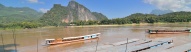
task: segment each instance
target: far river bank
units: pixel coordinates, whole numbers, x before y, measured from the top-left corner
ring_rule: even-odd
[[[187,27],[191,26],[191,25],[188,24],[191,24],[191,22],[183,22],[169,23],[164,23],[158,22],[160,23],[143,23],[135,24],[137,23],[127,24],[111,24],[103,25],[105,24],[101,25],[84,25],[74,26],[76,25],[72,26],[58,26],[61,27],[66,27],[64,28],[71,27],[106,27],[119,26],[138,26],[151,25],[166,25],[164,24],[168,25],[166,24],[172,24],[172,27],[174,25],[178,26],[176,25],[179,24],[182,26],[185,25],[183,26]],[[34,29],[47,28],[54,28],[57,26],[43,26],[45,27],[31,28],[30,29]],[[4,28],[0,28],[0,30],[14,30],[14,28]],[[17,30],[27,29],[29,28],[15,28]]]
[[[69,27],[106,27],[109,26],[107,27],[112,26],[135,26],[148,25],[159,25],[172,24],[180,24],[181,25],[182,24],[186,26],[191,26],[188,24],[191,24],[191,22],[178,22],[176,23],[143,23],[135,24],[137,23],[129,24],[115,24],[101,25],[87,25],[73,26],[66,26]]]

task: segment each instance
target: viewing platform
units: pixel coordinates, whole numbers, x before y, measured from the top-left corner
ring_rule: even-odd
[[[97,52],[124,52],[126,50],[128,52],[146,52],[158,50],[162,50],[172,47],[173,46],[172,42],[173,44],[173,39],[171,38],[165,38],[167,39],[162,39],[156,40],[152,41],[154,40],[146,40],[132,39],[129,40],[128,43],[124,41],[120,41],[120,42],[113,43],[106,45],[98,46],[97,48]],[[92,48],[88,49],[84,52],[90,52],[95,51],[95,47],[94,49]],[[127,44],[127,50],[125,49],[126,47]]]

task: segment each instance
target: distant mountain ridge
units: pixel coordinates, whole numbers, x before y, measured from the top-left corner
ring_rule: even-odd
[[[174,11],[170,10],[164,10],[154,9],[156,10],[152,10],[150,14],[161,15],[169,13],[172,13]]]
[[[92,12],[87,8],[84,6],[80,4],[75,1],[70,1],[68,5],[67,6],[63,6],[60,4],[54,4],[53,8],[52,8],[46,13],[45,13],[41,19],[43,22],[50,23],[56,23],[63,22],[67,23],[77,21],[82,21],[97,20],[95,21],[99,20],[106,19],[108,18],[104,15],[100,13],[96,12]]]
[[[39,19],[39,18],[44,14],[33,9],[26,7],[7,7],[1,4],[0,5],[0,22],[3,23],[19,22],[24,21],[30,21]]]

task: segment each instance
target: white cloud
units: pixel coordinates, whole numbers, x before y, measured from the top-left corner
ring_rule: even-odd
[[[149,4],[153,5],[162,10],[167,10],[180,11],[191,11],[191,6],[188,5],[191,5],[191,0],[144,0],[144,2]]]
[[[39,8],[40,12],[46,13],[49,9],[40,8],[40,10]]]
[[[27,0],[31,3],[38,3],[38,0]]]
[[[44,4],[44,2],[39,2],[39,0],[27,0],[28,2],[33,3],[37,3]]]

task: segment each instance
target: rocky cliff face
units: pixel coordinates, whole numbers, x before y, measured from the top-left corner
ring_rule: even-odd
[[[76,15],[78,16],[78,20],[88,21],[89,20],[97,20],[95,16],[91,13],[91,11],[82,5],[77,3],[78,2],[73,1],[69,2],[69,3],[67,7],[70,9],[70,12],[75,11]]]
[[[70,1],[68,5],[69,6],[64,7],[66,6],[62,6],[59,4],[54,4],[53,8],[51,8],[51,10],[44,14],[42,18],[40,19],[45,21],[54,22],[56,19],[57,22],[61,21],[62,22],[67,22],[65,23],[72,22],[82,20],[83,21],[94,20],[98,20],[103,19],[98,16],[93,15],[91,11],[82,5],[74,1]]]

